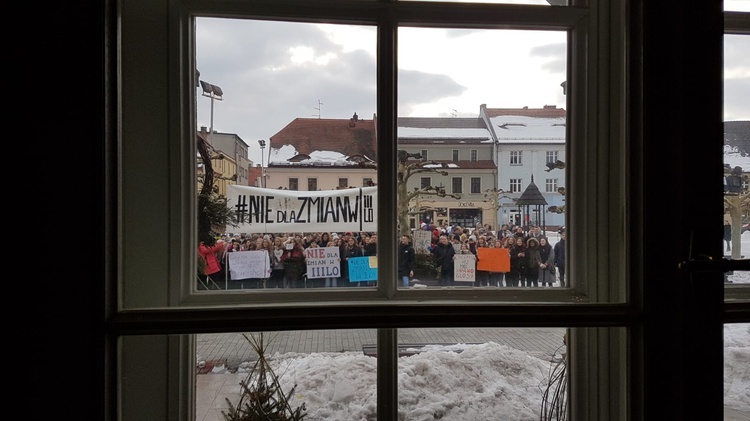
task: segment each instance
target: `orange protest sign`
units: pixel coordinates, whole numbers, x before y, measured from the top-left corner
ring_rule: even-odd
[[[493,272],[510,272],[510,261],[509,250],[504,248],[485,248],[481,247],[477,249],[477,255],[478,259],[477,266],[477,270]]]

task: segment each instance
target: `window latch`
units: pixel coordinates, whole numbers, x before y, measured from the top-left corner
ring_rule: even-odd
[[[720,272],[724,273],[739,270],[750,271],[750,259],[734,259],[720,258],[716,259],[710,256],[703,256],[679,263],[678,267],[682,270],[689,272]]]

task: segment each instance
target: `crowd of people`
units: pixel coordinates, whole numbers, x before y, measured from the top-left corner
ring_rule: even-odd
[[[302,234],[225,234],[213,244],[200,243],[198,248],[199,258],[199,289],[221,288],[223,284],[230,288],[301,288],[374,286],[376,281],[351,281],[348,270],[348,260],[352,258],[377,255],[377,232],[351,232],[339,233],[319,232]],[[508,225],[503,225],[496,232],[486,225],[478,224],[475,228],[467,229],[446,224],[441,227],[424,224],[419,228],[430,232],[431,242],[426,248],[441,286],[455,286],[454,263],[456,254],[472,254],[475,267],[479,260],[477,249],[486,248],[507,248],[510,258],[509,272],[476,271],[474,286],[517,287],[551,287],[559,281],[559,286],[565,287],[565,235],[564,228],[559,229],[559,239],[553,247],[538,226],[525,227]],[[266,250],[270,267],[267,277],[247,279],[232,279],[228,265],[230,253],[251,250]],[[338,247],[339,276],[308,279],[305,249],[317,247]],[[417,256],[411,235],[401,235],[398,250],[398,277],[403,287],[409,287],[414,278]]]
[[[428,251],[432,254],[435,267],[439,269],[440,286],[453,286],[457,284],[454,278],[454,262],[457,255],[470,253],[475,256],[475,262],[479,261],[477,248],[507,248],[509,256],[509,271],[499,272],[476,270],[474,286],[519,287],[551,287],[559,281],[559,286],[565,287],[565,231],[563,226],[558,231],[559,239],[553,247],[538,225],[527,228],[504,224],[496,231],[491,230],[492,227],[479,225],[471,230],[455,227],[445,226],[439,228],[434,225],[422,224],[421,228],[431,232],[431,242]]]

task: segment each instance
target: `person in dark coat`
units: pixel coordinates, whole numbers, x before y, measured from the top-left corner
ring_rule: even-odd
[[[415,266],[416,259],[415,254],[415,250],[412,245],[412,241],[410,235],[402,235],[401,237],[398,254],[398,275],[402,281],[403,287],[408,287],[410,279],[414,276],[413,270]]]
[[[522,237],[517,236],[513,236],[515,243],[509,246],[510,262],[510,270],[506,275],[506,286],[515,287],[521,286],[521,287],[525,286],[524,274],[526,270],[526,264],[525,245]]]
[[[549,244],[546,237],[541,237],[539,241],[539,251],[541,260],[539,274],[539,281],[542,287],[548,286],[552,287],[555,279],[554,268],[554,254],[552,245]]]
[[[724,230],[723,237],[726,244],[726,250],[727,252],[731,251],[731,246],[730,248],[732,236],[732,228],[730,222],[727,220],[725,220],[724,225]]]
[[[435,268],[440,267],[440,282],[441,286],[454,286],[454,267],[453,256],[456,254],[455,249],[449,240],[447,234],[442,234],[437,245],[433,250]]]
[[[563,231],[560,235],[560,239],[555,245],[553,249],[554,257],[554,264],[557,269],[560,281],[560,286],[565,288],[565,243],[566,235]]]
[[[539,240],[532,236],[526,242],[526,248],[525,252],[526,260],[525,285],[527,287],[532,287],[530,286],[539,287],[539,278],[540,266],[542,262],[539,249]]]

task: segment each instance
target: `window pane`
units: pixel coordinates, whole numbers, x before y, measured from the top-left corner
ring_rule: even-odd
[[[723,4],[724,6],[724,10],[727,11],[746,12],[750,12],[750,1],[746,0],[724,0]]]
[[[440,419],[463,420],[494,419],[539,419],[542,412],[549,416],[567,403],[567,366],[565,337],[567,328],[430,328],[430,329],[398,329],[398,383],[399,411],[405,414],[405,419]],[[315,330],[310,331],[268,332],[263,334],[269,366],[279,378],[278,387],[287,393],[296,387],[289,403],[293,409],[305,404],[306,420],[325,420],[374,419],[376,415],[377,336],[375,330]],[[249,340],[260,340],[259,333],[226,333],[196,335],[196,420],[223,421],[222,411],[229,412],[227,399],[236,406],[242,395],[240,383],[253,373],[253,365],[259,360]]]
[[[404,413],[404,419],[499,420],[516,420],[563,419],[567,400],[567,382],[565,334],[566,328],[463,328],[457,329],[437,328],[433,329],[402,329],[398,331],[399,358],[398,363],[398,378],[399,414]]]
[[[377,330],[314,330],[310,331],[286,331],[264,332],[263,341],[267,346],[264,353],[270,367],[279,378],[278,385],[281,391],[288,393],[294,388],[295,392],[288,402],[293,409],[305,405],[306,420],[331,420],[374,419],[376,412],[376,379],[377,359],[371,354],[365,354],[364,350],[373,350],[377,343]],[[251,341],[260,340],[260,333],[242,333],[205,334],[196,335],[196,421],[225,421],[221,411],[229,412],[227,398],[236,407],[242,396],[241,381],[251,378],[250,385],[259,384],[253,366],[259,359]]]
[[[376,230],[377,141],[375,134],[376,88],[376,32],[374,27],[212,18],[196,18],[196,62],[200,83],[196,95],[199,145],[204,146],[205,158],[199,161],[199,189],[209,171],[218,190],[207,188],[200,194],[199,237],[208,247],[200,250],[198,290],[373,286],[372,275],[377,276],[376,266],[370,265],[376,243],[368,239]],[[205,204],[219,204],[226,196],[233,221],[218,222],[206,213],[216,208]],[[366,261],[361,280],[356,278],[348,265]],[[351,178],[363,180],[364,187],[350,187]],[[223,248],[213,245],[218,239],[227,242]],[[352,240],[351,248],[343,246]]]
[[[747,392],[750,388],[750,367],[747,363],[748,353],[750,349],[750,323],[742,324],[725,324],[724,329],[724,414],[726,420],[739,420],[750,417],[750,397]]]
[[[411,284],[428,279],[427,287],[454,285],[449,281],[433,283],[444,257],[435,255],[441,234],[447,234],[448,241],[457,252],[463,242],[474,252],[476,245],[469,245],[469,236],[484,237],[488,243],[521,225],[526,236],[532,223],[540,226],[544,235],[557,234],[557,229],[564,225],[564,214],[548,212],[547,205],[561,206],[563,199],[556,186],[552,192],[543,183],[539,189],[533,182],[544,183],[546,172],[554,170],[557,180],[564,180],[564,168],[550,169],[546,164],[550,157],[559,158],[565,151],[565,93],[567,36],[565,32],[544,31],[435,29],[401,27],[398,34],[399,92],[398,148],[403,151],[398,173],[408,175],[432,172],[432,186],[425,187],[418,177],[404,178],[398,190],[398,196],[408,198],[408,210],[430,200],[435,208],[446,208],[448,216],[444,224],[413,232],[415,248],[429,253],[418,253],[418,269]],[[535,190],[533,204],[517,203],[530,190]],[[412,155],[428,150],[430,161],[422,162]],[[408,233],[409,221],[405,216],[401,221],[402,233]],[[455,267],[446,261],[444,275],[450,277]],[[474,50],[503,52],[488,56]],[[465,281],[462,286],[474,286],[474,281]],[[439,219],[432,211],[431,222]],[[488,97],[496,107],[487,106]],[[463,179],[470,183],[464,190]],[[542,105],[530,108],[529,103]]]
[[[750,47],[750,36],[724,34],[724,202],[725,206],[724,225],[724,251],[727,258],[738,259],[745,258],[750,251],[750,206],[746,199],[750,177],[750,146],[747,141],[750,131],[750,101],[743,93],[750,84],[750,64],[745,53]],[[747,272],[735,271],[725,274],[726,283],[747,284]]]

